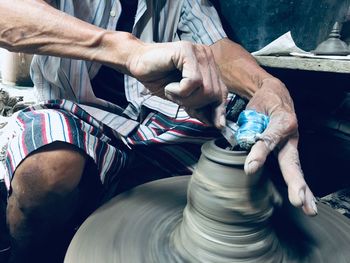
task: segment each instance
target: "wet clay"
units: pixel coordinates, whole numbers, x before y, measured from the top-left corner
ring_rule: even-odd
[[[313,218],[305,216],[300,210],[290,206],[284,194],[277,195],[265,172],[251,177],[244,174],[243,167],[246,153],[226,150],[221,141],[211,141],[202,146],[202,155],[192,176],[175,177],[144,184],[116,197],[100,208],[85,221],[72,240],[65,259],[66,263],[114,262],[123,263],[127,262],[136,263],[150,262],[154,263],[191,262],[311,262],[323,263],[334,262],[341,263],[350,262],[350,220],[322,204],[318,204],[319,214]]]

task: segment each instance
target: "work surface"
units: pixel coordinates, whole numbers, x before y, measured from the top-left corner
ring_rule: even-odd
[[[289,56],[255,56],[255,58],[260,65],[266,67],[277,68],[290,69],[312,71],[324,72],[343,73],[350,73],[350,60],[341,60],[327,59],[309,58],[305,58]]]

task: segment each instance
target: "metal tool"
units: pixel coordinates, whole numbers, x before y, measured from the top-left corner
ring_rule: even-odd
[[[243,110],[240,114],[236,123],[232,121],[227,120],[226,125],[221,131],[221,132],[225,139],[229,142],[231,146],[231,150],[238,145],[241,149],[249,150],[255,143],[266,128],[269,122],[269,117],[262,113],[257,112],[254,110]]]
[[[235,137],[235,133],[236,133],[239,127],[236,123],[228,120],[226,121],[226,125],[221,131],[221,132],[223,136],[230,144],[232,149],[238,145],[238,143]]]

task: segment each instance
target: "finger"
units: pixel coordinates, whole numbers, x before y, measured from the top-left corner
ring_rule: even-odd
[[[223,103],[222,92],[218,90],[209,90],[203,86],[195,88],[190,95],[184,96],[185,93],[181,91],[182,89],[181,84],[175,83],[169,83],[164,89],[165,94],[166,98],[182,106],[189,108],[195,109],[204,107],[210,104],[214,104],[219,105]]]
[[[169,99],[171,100],[175,100],[175,99],[189,96],[190,94],[188,90],[187,91],[183,91],[180,85],[180,82],[173,82],[168,84],[167,84],[164,89],[165,96]],[[191,92],[191,93],[196,89],[199,87],[195,87]]]
[[[207,105],[216,103],[218,105],[222,102],[222,98],[221,87],[219,81],[220,80],[214,59],[210,48],[203,46],[197,46],[198,69],[202,78],[201,85],[190,94],[188,94],[187,98],[183,98],[183,102],[186,107],[199,108],[203,107]],[[183,81],[186,83],[186,80]]]
[[[195,118],[204,123],[210,126],[214,125],[212,124],[214,123],[210,120],[212,119],[207,117],[210,116],[211,112],[211,110],[209,106],[208,106],[200,109],[185,109],[189,116],[190,116],[193,118]]]
[[[206,105],[208,106],[202,108],[196,109],[189,109],[185,108],[185,109],[189,116],[190,116],[197,119],[206,124],[211,126],[215,126],[216,128],[221,129],[225,126],[226,122],[226,119],[224,114],[222,114],[223,113],[225,112],[225,108],[224,105],[220,105],[216,107],[212,105]],[[214,115],[212,114],[216,114],[219,116],[217,122],[212,122],[216,119],[212,117]],[[219,113],[216,113],[217,110]],[[220,112],[221,112],[221,115],[220,116]]]
[[[249,153],[246,159],[244,167],[245,173],[249,175],[257,173],[262,167],[263,166],[265,162],[267,157],[274,148],[276,144],[272,142],[271,135],[270,137],[268,133],[266,135],[262,135],[260,139],[254,144]]]
[[[222,103],[215,107],[215,105],[213,110],[214,112],[214,114],[211,114],[214,116],[213,119],[214,126],[219,129],[222,129],[226,124],[226,119],[225,115],[226,111],[225,107],[225,103],[224,102]]]
[[[306,192],[306,200],[307,200],[306,204],[302,206],[302,208],[305,214],[312,216],[314,216],[318,214],[317,206],[316,203],[316,199],[313,194],[309,188],[307,188],[305,192]],[[310,200],[312,201],[307,201]]]
[[[298,140],[297,136],[294,137],[289,139],[289,140],[280,150],[278,154],[278,159],[281,171],[285,181],[288,187],[288,196],[290,201],[294,206],[301,207],[306,214],[311,215],[317,215],[317,208],[315,202],[315,198],[310,189],[305,181],[301,167],[297,146]]]
[[[301,169],[298,152],[293,142],[297,139],[291,138],[280,150],[278,153],[278,159],[281,171],[285,181],[288,187],[289,198],[292,204],[299,207],[305,204],[306,193],[305,192],[307,186]]]
[[[164,89],[164,94],[165,92],[166,97],[173,98],[185,98],[190,96],[201,87],[203,81],[199,80],[190,79],[186,79],[182,78],[180,82],[173,82],[166,85]]]
[[[209,95],[204,89],[203,87],[198,87],[194,90],[193,90],[191,94],[187,96],[179,95],[177,94],[182,94],[184,93],[175,89],[182,89],[180,85],[176,87],[176,84],[170,84],[165,87],[165,94],[166,98],[180,105],[181,106],[188,108],[196,109],[204,107],[215,102],[217,102],[217,96],[214,94]]]
[[[164,90],[166,98],[175,102],[180,105],[185,107],[194,109],[203,107],[213,102],[214,100],[214,96],[207,96],[211,94],[206,94],[212,87],[210,80],[211,76],[210,69],[208,72],[207,68],[210,68],[211,63],[208,59],[204,47],[200,45],[194,45],[190,47],[193,52],[188,53],[183,63],[182,68],[182,78],[179,84],[172,83],[166,86]]]
[[[276,114],[272,114],[270,117],[270,121],[266,129],[259,137],[259,139],[252,148],[246,160],[245,165],[245,170],[247,174],[253,174],[262,167],[268,155],[275,149],[277,145],[283,145],[284,140],[296,132],[297,128],[297,123],[295,119],[290,116],[292,115],[281,112]]]
[[[178,69],[182,71],[182,78],[180,82],[180,88],[172,94],[182,97],[186,97],[190,96],[193,92],[203,85],[203,80],[202,69],[201,65],[206,64],[206,56],[202,49],[204,48],[199,45],[191,45],[192,46],[188,46],[185,50],[192,51],[186,53],[183,63]]]
[[[196,109],[192,102],[192,97],[196,95],[194,95],[189,98],[185,98],[175,95],[175,93],[180,94],[178,91],[180,88],[178,82],[168,84],[165,88],[165,97],[170,100],[184,107],[186,111],[191,117],[196,118],[206,124],[210,125],[214,125],[220,129],[225,125],[225,115],[224,117],[225,110],[223,102],[220,106],[211,105],[207,105],[203,107]],[[190,103],[186,102],[190,100]]]
[[[143,86],[144,85],[146,89],[142,91],[141,92],[142,95],[150,95],[150,94],[161,97],[162,98],[167,98],[165,95],[166,92],[164,87],[168,85],[176,85],[181,79],[181,72],[179,71],[173,71],[164,77],[160,79],[155,82],[143,82]],[[173,89],[176,90],[176,86],[169,89]]]
[[[211,80],[212,84],[215,89],[214,91],[217,98],[217,101],[213,103],[213,105],[212,110],[213,108],[212,120],[214,124],[214,126],[218,128],[218,129],[222,129],[226,124],[226,110],[225,105],[228,92],[226,85],[222,82],[221,76],[214,60],[214,58],[211,49],[208,50],[208,51],[210,59],[212,63],[211,72]]]
[[[191,117],[196,118],[204,123],[215,126],[216,128],[221,129],[226,125],[226,119],[225,114],[226,110],[225,107],[225,103],[223,102],[218,105],[215,103],[210,104],[199,108],[193,107],[192,103],[190,106],[186,105],[186,100],[172,96],[171,95],[171,100],[182,106],[183,106],[186,111]]]
[[[195,54],[195,58],[193,61],[184,63],[183,69],[183,78],[179,84],[175,83],[171,83],[165,87],[164,92],[166,98],[186,108],[191,117],[195,117],[204,122],[215,126],[220,129],[225,125],[225,111],[224,104],[227,93],[227,88],[223,83],[218,72],[211,49],[202,45],[195,45],[193,48]],[[194,68],[197,68],[196,73],[192,72]]]

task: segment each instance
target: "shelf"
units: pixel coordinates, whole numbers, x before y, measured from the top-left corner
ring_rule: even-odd
[[[286,69],[302,70],[311,71],[325,72],[340,73],[350,73],[350,60],[340,60],[328,59],[310,58],[306,58],[287,56],[255,56],[255,58],[260,65],[266,67]]]

